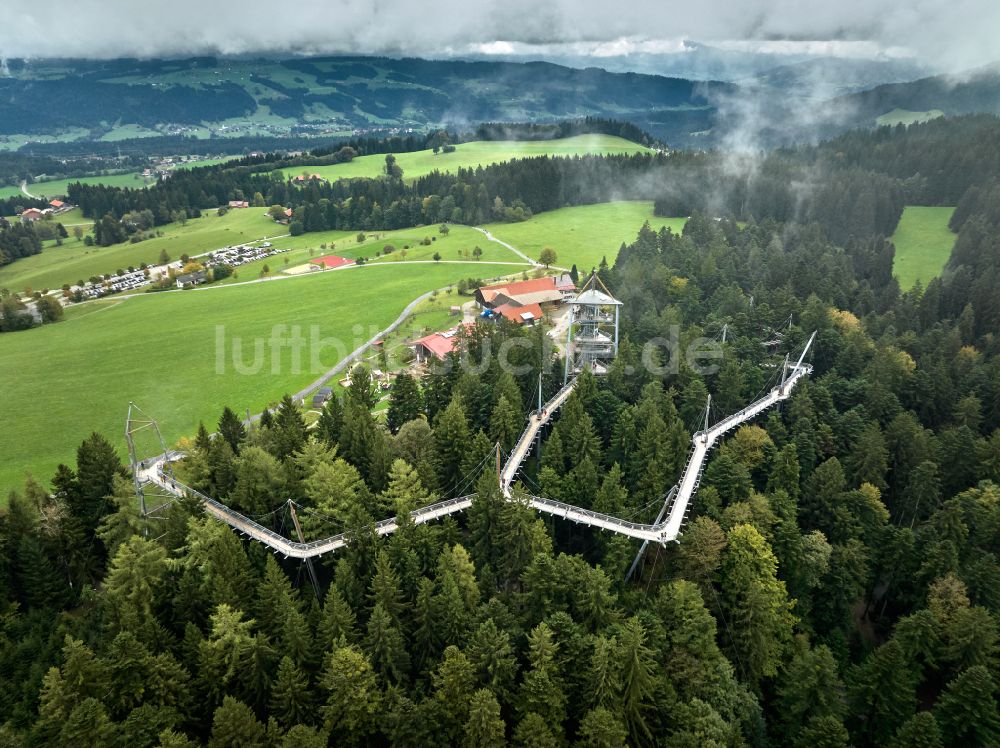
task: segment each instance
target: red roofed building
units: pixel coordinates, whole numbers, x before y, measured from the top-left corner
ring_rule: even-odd
[[[43,211],[36,208],[28,208],[22,212],[20,216],[22,223],[26,223],[30,221],[35,221],[39,220],[44,216]]]
[[[423,363],[432,357],[443,361],[449,353],[457,349],[459,340],[458,334],[461,326],[470,326],[475,323],[463,323],[463,325],[443,332],[436,332],[406,344],[415,351],[417,363]]]
[[[49,204],[52,208],[58,211],[67,205],[62,201],[57,199],[52,199]]]
[[[529,326],[533,325],[542,320],[543,316],[543,312],[540,305],[536,303],[519,306],[516,306],[508,303],[494,308],[493,312],[502,316],[515,324]]]
[[[561,302],[567,293],[572,293],[576,289],[567,275],[558,277],[548,276],[536,279],[501,283],[480,287],[476,292],[476,300],[484,308],[491,309],[507,304],[524,305]]]
[[[325,270],[334,269],[348,265],[354,264],[354,260],[334,255],[328,255],[310,261],[309,265],[312,270]]]

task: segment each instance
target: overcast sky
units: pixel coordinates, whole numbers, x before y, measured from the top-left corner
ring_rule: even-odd
[[[298,0],[288,3],[259,0],[152,0],[50,0],[5,10],[0,57],[84,56],[89,57],[158,56],[182,54],[276,52],[394,54],[433,56],[547,50],[570,43],[577,52],[602,56],[633,53],[683,54],[683,38],[745,50],[804,51],[858,57],[916,57],[932,66],[959,71],[1000,59],[1000,0],[661,0],[335,0]]]

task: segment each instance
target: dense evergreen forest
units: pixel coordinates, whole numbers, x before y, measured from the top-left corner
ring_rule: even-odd
[[[543,332],[504,325],[475,328],[462,342],[476,375],[456,365],[395,383],[385,425],[372,416],[375,393],[362,373],[309,430],[289,398],[249,430],[230,409],[190,441],[180,477],[264,523],[290,533],[282,501],[293,498],[308,538],[349,531],[348,548],[317,563],[318,596],[300,564],[284,561],[182,502],[157,521],[142,521],[121,459],[105,436],[95,434],[80,446],[75,467],[61,466],[47,487],[31,481],[11,499],[0,525],[0,736],[9,745],[248,746],[396,745],[535,746],[995,746],[1000,744],[998,624],[1000,613],[1000,248],[995,173],[919,172],[923,137],[956,153],[979,142],[964,123],[950,132],[914,128],[845,140],[845,181],[862,165],[875,169],[886,138],[899,153],[888,180],[920,185],[926,196],[952,194],[938,180],[965,180],[955,252],[940,279],[903,293],[891,275],[893,249],[874,219],[839,239],[828,223],[751,217],[745,224],[695,211],[680,236],[643,227],[602,278],[624,303],[623,345],[606,377],[584,376],[524,472],[522,490],[649,522],[678,474],[710,392],[720,417],[743,406],[777,374],[782,358],[815,330],[814,373],[781,409],[739,430],[713,453],[679,544],[649,550],[635,580],[623,582],[635,543],[534,514],[520,497],[504,502],[493,471],[493,444],[510,449],[532,404],[539,375],[548,394],[561,385],[560,361],[543,351]],[[701,376],[684,363],[659,375],[640,364],[645,344],[680,327],[682,345],[729,328],[719,371]],[[470,490],[478,495],[467,514],[377,538],[370,522]],[[517,336],[517,377],[485,353]],[[605,161],[580,159],[580,169],[603,168]]]

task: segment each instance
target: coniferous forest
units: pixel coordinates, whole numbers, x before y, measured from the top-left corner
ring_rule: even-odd
[[[932,747],[1000,745],[1000,298],[999,121],[987,116],[846,134],[821,146],[769,153],[746,179],[715,180],[731,166],[715,153],[522,161],[416,180],[359,180],[298,190],[251,166],[196,170],[144,192],[80,186],[72,197],[92,216],[195,206],[200,192],[224,203],[237,189],[296,207],[319,228],[391,226],[446,219],[478,223],[500,202],[534,211],[606,198],[612,189],[656,198],[661,214],[692,214],[682,235],[642,227],[600,277],[623,305],[620,354],[603,377],[584,374],[507,502],[496,484],[493,445],[509,452],[536,400],[539,377],[547,398],[562,385],[562,365],[539,329],[481,325],[462,339],[463,354],[482,364],[474,375],[457,365],[395,383],[385,423],[375,419],[372,380],[360,373],[309,429],[290,398],[250,427],[221,403],[218,422],[202,425],[177,471],[183,481],[291,538],[286,502],[293,499],[307,540],[348,532],[348,547],[315,562],[316,585],[303,565],[244,539],[188,501],[176,502],[155,521],[140,518],[130,474],[108,435],[94,434],[79,446],[76,463],[11,495],[0,528],[0,744],[16,746],[626,746]],[[536,513],[525,503],[526,492],[649,523],[681,471],[710,393],[716,418],[752,401],[814,330],[813,373],[780,408],[737,430],[713,451],[679,543],[648,549],[633,579],[624,580],[639,543]],[[955,204],[956,249],[939,279],[903,292],[892,275],[892,233],[904,203]],[[662,375],[641,364],[646,344],[680,329],[680,344],[718,335],[728,328],[719,369],[703,375],[659,352]],[[404,520],[411,509],[469,492],[477,494],[468,512],[419,526]],[[485,352],[514,337],[519,375],[504,370]],[[396,514],[403,520],[399,532],[378,538],[371,523]]]

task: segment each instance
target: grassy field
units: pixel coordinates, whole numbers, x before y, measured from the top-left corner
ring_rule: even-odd
[[[351,258],[366,257],[370,263],[388,263],[422,261],[433,261],[433,254],[440,253],[442,261],[470,261],[474,264],[494,262],[523,264],[524,260],[501,245],[487,240],[482,233],[466,226],[452,225],[447,236],[439,234],[437,225],[393,231],[367,232],[362,242],[357,241],[357,232],[336,231],[304,234],[297,237],[286,237],[273,241],[276,248],[291,250],[283,254],[262,259],[237,268],[235,282],[257,278],[266,263],[272,274],[307,263],[314,258],[329,254]],[[496,274],[498,268],[485,263],[479,276]],[[395,251],[387,255],[375,256],[387,245],[395,246]],[[473,250],[477,245],[483,250],[480,259],[474,261]],[[421,241],[429,237],[433,240],[430,245],[422,245]],[[227,279],[228,284],[235,279]]]
[[[76,225],[81,225],[88,233],[93,225],[92,220],[83,216],[81,209],[77,208],[72,209],[62,213],[54,214],[51,220],[63,224],[68,227]],[[8,216],[7,219],[12,222],[20,219],[16,216]]]
[[[397,163],[403,170],[404,179],[411,179],[428,174],[435,170],[450,171],[531,156],[552,155],[566,156],[588,154],[632,153],[648,151],[645,147],[619,137],[603,135],[583,135],[562,139],[543,141],[479,141],[457,144],[455,152],[435,154],[430,150],[396,154]],[[304,167],[284,170],[286,177],[290,178],[304,173],[320,175],[326,179],[377,177],[384,173],[385,154],[357,157],[349,163],[317,167]]]
[[[949,258],[955,242],[955,235],[948,229],[948,223],[953,212],[954,207],[939,207],[907,206],[891,239],[895,246],[894,272],[903,290],[911,289],[918,280],[924,285],[939,274]]]
[[[70,237],[62,247],[48,247],[40,254],[22,259],[0,269],[0,286],[14,290],[54,288],[99,274],[105,274],[130,266],[157,262],[161,251],[165,250],[171,259],[177,259],[184,253],[194,255],[230,245],[282,234],[287,231],[287,227],[276,224],[265,216],[262,209],[232,210],[222,217],[207,211],[202,218],[189,220],[184,224],[169,224],[159,228],[163,235],[134,244],[129,243],[103,247],[90,247]]]
[[[101,184],[126,188],[138,188],[156,183],[156,178],[143,178],[140,172],[121,174],[89,176],[67,179],[41,181],[27,185],[28,193],[48,199],[65,196],[69,184],[76,182],[87,184]],[[235,155],[221,158],[206,158],[175,165],[174,169],[200,167],[220,164],[240,157]],[[23,194],[19,185],[0,187],[0,199]],[[135,132],[127,132],[120,137],[138,137],[142,136]],[[159,134],[152,132],[152,137]],[[101,139],[116,139],[105,137]]]
[[[876,124],[880,126],[901,124],[908,125],[925,122],[940,117],[944,116],[943,111],[937,109],[925,111],[912,111],[897,108],[876,118]]]
[[[687,218],[665,218],[653,216],[653,202],[629,202],[624,201],[566,208],[539,214],[528,221],[517,223],[499,223],[485,226],[494,236],[511,244],[537,260],[543,247],[550,246],[557,252],[557,265],[568,268],[575,263],[582,274],[597,266],[605,256],[609,265],[613,263],[621,244],[633,242],[644,221],[648,220],[655,231],[665,225],[678,234],[683,228]]]
[[[169,442],[192,432],[200,419],[213,424],[224,405],[258,411],[284,394],[304,387],[345,354],[397,317],[404,306],[422,293],[479,273],[476,263],[407,265],[385,263],[292,279],[196,291],[174,292],[83,305],[71,310],[64,321],[25,332],[0,335],[0,391],[5,392],[4,429],[0,431],[0,497],[22,482],[27,471],[47,482],[59,461],[72,461],[77,444],[93,430],[102,431],[125,456],[122,432],[128,401],[134,401],[159,422]],[[289,348],[281,349],[273,359],[267,342],[275,325],[299,325],[307,342],[297,368]],[[242,340],[242,360],[247,367],[253,362],[256,341],[261,341],[262,363],[258,372],[240,374],[233,365],[234,339]],[[343,345],[319,348],[310,341],[312,325],[321,340],[341,340]],[[225,344],[217,347],[218,325],[223,327]]]
[[[144,179],[138,171],[133,173],[83,177],[37,182],[27,185],[28,192],[37,197],[49,199],[65,196],[69,184],[77,182],[85,184],[104,184],[110,186],[140,188],[154,181]],[[19,186],[7,186],[0,188],[0,198],[4,198],[23,194]]]
[[[159,227],[163,235],[140,243],[90,248],[70,237],[62,247],[47,247],[41,254],[19,260],[0,269],[0,286],[18,291],[53,288],[140,264],[157,262],[162,249],[174,260],[185,252],[191,256],[230,245],[271,237],[276,247],[295,251],[239,268],[237,281],[257,277],[266,262],[273,273],[327,253],[354,258],[364,256],[371,258],[388,243],[396,247],[396,252],[376,262],[430,260],[437,251],[448,261],[471,260],[475,245],[484,250],[480,261],[521,262],[520,258],[471,228],[452,225],[449,236],[441,236],[436,225],[389,232],[369,232],[361,245],[356,240],[357,232],[336,231],[275,238],[288,230],[264,217],[262,209],[233,210],[221,217],[208,210],[202,218]],[[657,226],[666,225],[679,232],[685,219],[655,219],[650,202],[619,202],[561,209],[541,214],[523,223],[489,225],[493,234],[536,258],[543,246],[554,246],[558,255],[557,264],[567,267],[576,262],[581,272],[598,264],[604,255],[611,263],[621,243],[631,241],[645,219]],[[66,224],[84,220],[77,210],[60,217]],[[425,236],[435,239],[429,247],[418,244]]]

